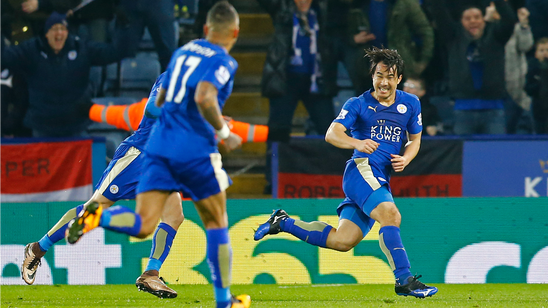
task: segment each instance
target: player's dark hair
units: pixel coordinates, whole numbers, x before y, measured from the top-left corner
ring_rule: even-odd
[[[227,25],[233,24],[238,17],[238,14],[234,7],[227,1],[220,1],[215,4],[208,12],[207,16],[206,23],[210,24],[214,27],[213,31],[219,31],[223,29]],[[219,26],[218,28],[215,26]]]
[[[388,66],[389,70],[395,66],[396,70],[398,76],[403,75],[404,69],[404,62],[397,50],[389,49],[381,49],[376,47],[372,47],[372,48],[365,51],[365,57],[368,57],[370,61],[370,70],[369,72],[370,76],[373,76],[376,70],[377,65],[381,62]]]

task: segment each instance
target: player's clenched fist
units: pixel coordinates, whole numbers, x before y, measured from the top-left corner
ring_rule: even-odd
[[[391,155],[392,159],[391,160],[392,166],[395,172],[399,172],[403,171],[405,167],[409,164],[409,162],[406,157],[398,155],[392,154]]]
[[[367,153],[368,154],[372,154],[378,147],[379,145],[380,144],[370,139],[366,139],[364,140],[358,140],[358,141],[355,146],[355,149],[361,152]]]
[[[229,137],[223,140],[224,143],[228,151],[232,151],[240,147],[242,143],[242,138],[239,136],[233,133],[230,133]]]

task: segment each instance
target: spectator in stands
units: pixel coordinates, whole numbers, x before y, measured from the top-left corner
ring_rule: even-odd
[[[27,0],[22,3],[22,10],[26,13],[30,14],[38,11],[50,13],[54,11],[66,13],[70,20],[71,32],[81,34],[77,30],[80,25],[85,25],[84,30],[87,34],[85,37],[97,42],[106,42],[108,37],[108,22],[114,17],[115,5],[115,1],[109,0],[96,0],[92,1],[76,0]]]
[[[122,59],[127,53],[127,34],[120,32],[115,44],[98,43],[91,41],[84,41],[68,33],[65,15],[54,12],[47,20],[45,24],[46,33],[44,37],[35,37],[16,46],[5,47],[2,43],[2,65],[14,71],[24,74],[28,82],[29,98],[29,108],[25,116],[24,125],[32,129],[33,137],[46,137],[79,136],[84,135],[89,121],[87,114],[89,108],[91,92],[89,85],[89,77],[90,67],[94,65],[105,65]]]
[[[455,101],[455,121],[454,132],[458,135],[483,134],[502,134],[506,132],[505,126],[504,101],[507,95],[505,87],[504,70],[504,58],[505,46],[513,32],[515,21],[515,15],[508,3],[503,0],[494,0],[495,6],[501,17],[499,21],[486,24],[481,8],[475,6],[467,7],[462,12],[460,24],[453,21],[448,10],[444,7],[445,1],[441,0],[431,1],[434,19],[439,31],[440,37],[447,46],[449,63],[449,93]]]
[[[526,82],[526,90],[533,100],[532,105],[535,132],[538,134],[548,134],[548,36],[540,39],[536,42],[535,57],[529,61],[528,72]]]
[[[534,39],[537,41],[543,37],[548,37],[548,1],[544,0],[526,0],[526,6],[531,14],[529,18]]]
[[[438,114],[436,107],[430,103],[430,99],[426,89],[426,85],[424,79],[420,77],[413,76],[409,76],[404,83],[403,87],[403,91],[416,95],[419,98],[421,105],[422,118],[426,133],[430,136],[434,136],[440,134],[441,120]]]
[[[329,55],[324,52],[325,35],[320,28],[326,14],[319,14],[317,7],[311,8],[312,0],[259,0],[259,2],[271,16],[274,24],[275,31],[272,43],[268,49],[262,77],[262,95],[268,97],[270,102],[268,148],[272,142],[289,142],[292,125],[292,119],[299,100],[303,102],[318,133],[324,134],[334,117],[334,111],[331,99],[336,93],[335,80],[327,80],[322,77],[324,63],[328,62]],[[270,155],[267,153],[267,164],[266,169],[267,181],[270,181]],[[268,185],[265,192],[269,190]]]
[[[421,8],[419,2],[415,0],[355,0],[349,13],[347,34],[355,63],[349,71],[357,96],[372,87],[372,81],[368,73],[367,61],[364,61],[364,49],[374,46],[381,48],[397,49],[406,64],[406,71],[413,75],[420,75],[426,67],[433,55],[434,41],[433,29]]]
[[[526,54],[534,45],[532,33],[529,24],[529,12],[524,6],[517,11],[519,22],[515,24],[513,34],[505,46],[505,76],[506,86],[509,96],[506,100],[505,108],[507,133],[514,134],[517,132],[518,124],[522,118],[527,123],[531,122],[528,115],[531,105],[531,99],[527,94],[524,89],[527,70],[527,65]],[[488,22],[495,22],[501,19],[493,3],[486,9],[485,20]]]
[[[339,75],[337,74],[338,66],[338,62],[342,62],[347,71],[355,70],[355,63],[356,61],[355,54],[344,35],[340,34],[345,32],[348,27],[348,14],[351,7],[352,0],[328,0],[325,7],[326,12],[322,7],[321,14],[327,14],[329,18],[322,18],[320,28],[325,35],[322,35],[322,38],[326,38],[328,42],[323,42],[322,52],[329,55],[321,59],[324,61],[322,74],[324,79],[336,81]],[[332,82],[328,86],[336,87],[336,82]],[[337,92],[337,90],[332,92]]]
[[[173,53],[177,46],[175,31],[174,0],[121,0],[120,3],[123,10],[128,16],[130,23],[130,29],[133,39],[142,37],[146,26],[155,45],[162,71],[166,69]],[[131,43],[132,51],[132,55],[137,52],[139,39]]]

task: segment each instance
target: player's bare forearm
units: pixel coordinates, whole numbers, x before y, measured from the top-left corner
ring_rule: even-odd
[[[161,87],[160,87],[158,91],[158,94],[156,99],[155,104],[157,107],[162,107],[165,102],[166,92],[166,90]]]
[[[412,161],[416,156],[418,153],[420,149],[422,132],[421,133],[415,134],[409,134],[408,137],[408,142],[406,145],[403,156],[408,160],[408,162]]]
[[[339,148],[346,149],[355,149],[361,152],[371,154],[378,148],[379,144],[371,139],[361,140],[356,139],[351,137],[346,134],[346,127],[339,123],[332,123],[327,132],[325,137],[325,141]]]
[[[348,149],[354,149],[353,143],[354,139],[346,134],[346,127],[339,123],[334,122],[330,126],[327,131],[325,137],[325,141],[339,148]]]
[[[216,130],[220,130],[225,123],[222,117],[219,106],[217,96],[218,92],[217,88],[208,82],[200,82],[197,87],[195,95],[195,100],[197,104],[198,109],[200,113]]]
[[[414,158],[417,154],[420,148],[421,136],[422,132],[418,134],[410,135],[408,133],[408,143],[406,144],[403,156],[395,154],[391,154],[391,163],[394,171],[398,172],[402,172],[405,168]]]

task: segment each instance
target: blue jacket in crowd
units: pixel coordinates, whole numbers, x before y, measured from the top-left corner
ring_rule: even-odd
[[[29,93],[29,107],[24,120],[25,127],[41,131],[51,136],[57,136],[70,135],[85,130],[89,122],[88,113],[92,90],[89,84],[89,75],[91,66],[97,66],[106,65],[120,60],[128,54],[129,40],[129,35],[122,35],[125,31],[121,30],[115,43],[109,44],[82,40],[75,36],[69,34],[63,49],[59,53],[55,54],[44,37],[35,37],[16,46],[2,48],[2,66],[22,73],[27,80]]]

